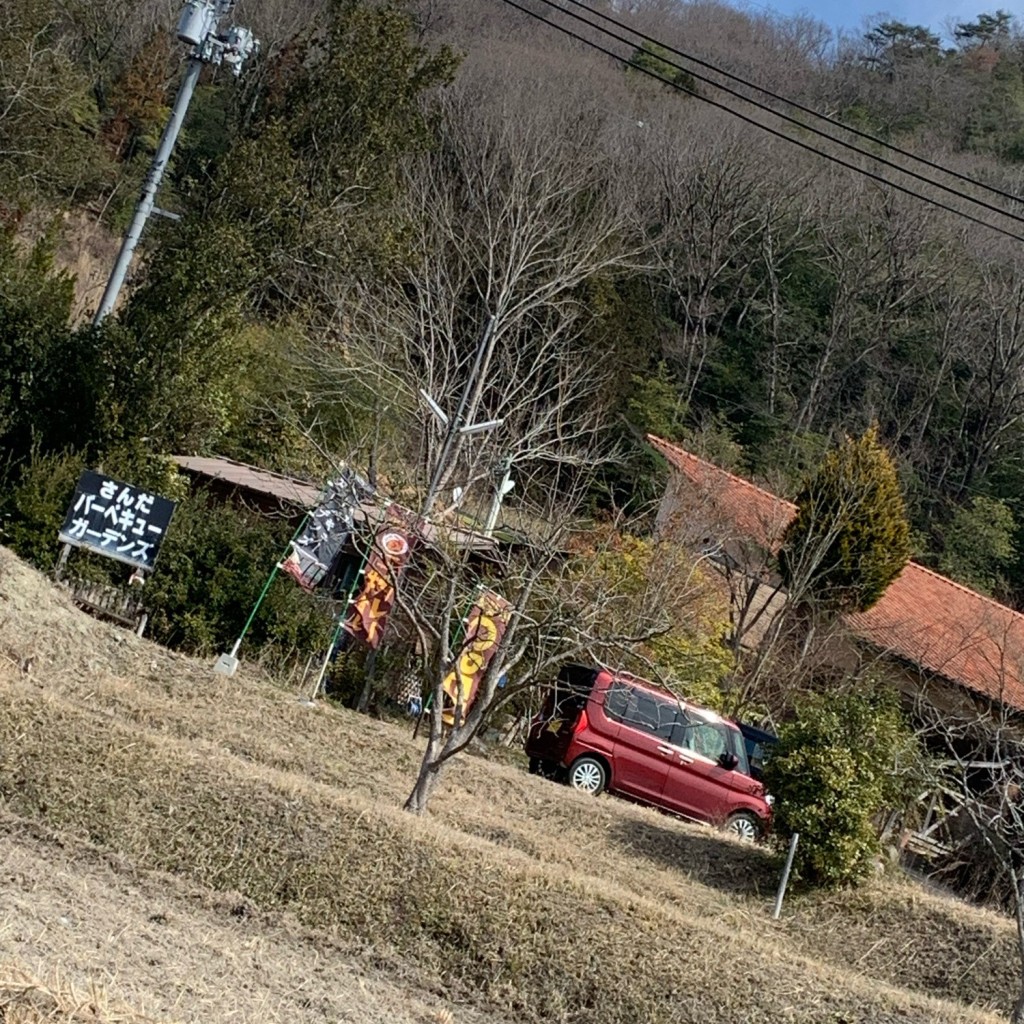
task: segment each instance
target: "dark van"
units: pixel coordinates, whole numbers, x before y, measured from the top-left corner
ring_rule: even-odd
[[[758,839],[769,829],[772,807],[762,784],[751,776],[744,738],[737,725],[709,710],[698,707],[641,678],[599,667],[566,665],[546,695],[542,709],[532,722],[526,744],[532,772],[565,779],[575,788],[597,795],[605,789],[685,817],[719,825],[744,839]]]

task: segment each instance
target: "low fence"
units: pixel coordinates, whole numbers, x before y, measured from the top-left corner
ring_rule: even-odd
[[[132,630],[141,637],[148,621],[148,613],[144,606],[142,597],[136,588],[124,587],[90,581],[65,578],[61,582],[68,590],[74,602],[85,611],[99,618],[107,619]]]

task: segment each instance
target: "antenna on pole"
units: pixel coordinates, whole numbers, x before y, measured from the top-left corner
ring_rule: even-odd
[[[176,27],[176,38],[192,47],[189,63],[176,97],[171,113],[143,185],[139,201],[93,321],[97,326],[113,309],[145,225],[155,206],[155,196],[164,174],[204,64],[228,65],[237,78],[245,61],[259,49],[259,43],[249,29],[233,25],[222,32],[218,29],[220,20],[234,8],[234,0],[187,0]]]
[[[475,423],[464,423],[467,411],[472,404],[471,397],[482,368],[489,359],[494,341],[495,318],[491,315],[488,319],[477,348],[473,365],[465,384],[458,406],[453,416],[449,417],[429,393],[421,388],[420,393],[437,419],[446,429],[445,438],[423,504],[421,514],[424,518],[429,517],[438,491],[445,476],[456,440],[467,435],[488,431],[498,427],[504,422],[501,418]]]

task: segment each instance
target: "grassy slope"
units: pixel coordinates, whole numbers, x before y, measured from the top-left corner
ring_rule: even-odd
[[[468,757],[453,767],[425,822],[399,812],[419,753],[406,730],[325,707],[310,711],[289,694],[251,675],[228,680],[213,676],[207,664],[176,657],[79,614],[37,576],[0,548],[0,801],[5,808],[0,834],[27,820],[112,854],[135,871],[164,872],[205,892],[238,892],[264,914],[281,914],[330,946],[340,970],[370,964],[413,992],[442,991],[448,1002],[498,1020],[533,1022],[722,1021],[987,1021],[986,1007],[1006,1007],[1013,993],[1013,934],[1009,922],[898,882],[880,882],[858,893],[795,900],[781,924],[768,919],[776,871],[765,853],[612,799],[594,801],[526,775],[519,768]]]

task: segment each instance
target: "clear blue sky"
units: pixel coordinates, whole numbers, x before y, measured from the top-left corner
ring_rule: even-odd
[[[924,0],[892,0],[879,6],[878,0],[818,0],[814,2],[799,0],[751,0],[749,4],[741,0],[737,0],[737,6],[773,10],[783,15],[801,13],[808,14],[824,22],[834,29],[841,29],[860,34],[864,20],[880,14],[910,24],[925,25],[944,38],[947,21],[971,21],[981,12],[993,13],[1000,8],[1016,13],[1013,5],[998,1],[986,4],[983,0],[938,0],[937,4]]]

